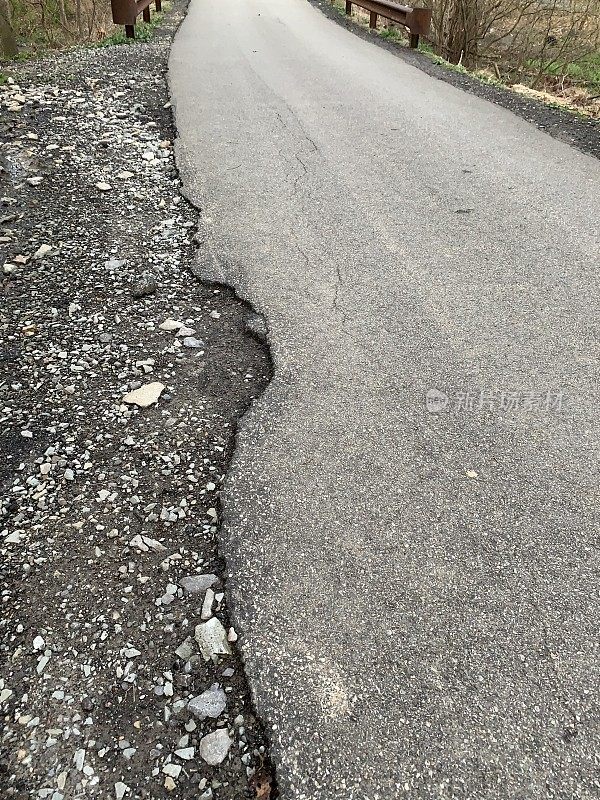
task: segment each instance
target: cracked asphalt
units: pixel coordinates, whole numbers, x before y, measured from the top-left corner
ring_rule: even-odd
[[[170,83],[178,130],[177,155],[185,192],[202,209],[199,269],[208,278],[229,284],[267,318],[276,376],[241,423],[233,465],[227,480],[220,548],[228,563],[234,617],[258,713],[269,735],[281,800],[380,800],[392,798],[527,799],[600,797],[598,523],[598,162],[500,107],[439,80],[333,23],[305,0],[221,0],[193,0],[170,55]]]

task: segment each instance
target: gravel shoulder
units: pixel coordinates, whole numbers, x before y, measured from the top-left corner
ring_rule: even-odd
[[[576,148],[583,152],[600,158],[600,121],[549,106],[543,103],[524,97],[513,91],[493,85],[486,84],[466,74],[456,72],[434,63],[426,55],[396,43],[383,39],[341,14],[326,0],[308,0],[309,3],[317,8],[330,19],[360,37],[388,51],[431,76],[507,109],[551,136]]]
[[[170,41],[184,11],[177,5],[153,41],[126,46],[71,51],[15,67],[10,83],[0,88],[1,173],[0,378],[0,549],[3,611],[0,621],[0,781],[6,798],[216,798],[272,798],[276,795],[264,731],[254,712],[226,603],[227,570],[215,544],[220,518],[220,487],[232,453],[237,421],[272,377],[263,320],[224,286],[201,283],[195,275],[198,213],[182,196],[172,153],[173,129],[165,75]]]

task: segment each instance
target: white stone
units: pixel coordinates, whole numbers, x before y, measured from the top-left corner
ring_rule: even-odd
[[[83,769],[85,758],[86,753],[85,749],[79,749],[75,751],[73,760],[77,770],[81,772]]]
[[[144,408],[156,403],[165,388],[164,384],[157,382],[153,382],[128,393],[123,398],[123,402],[130,404],[134,404]]]
[[[205,762],[214,766],[222,763],[227,756],[231,745],[231,740],[226,729],[219,729],[205,736],[200,740],[199,751],[200,755]]]
[[[123,782],[120,781],[116,783],[114,787],[115,791],[116,800],[120,800],[124,797],[125,793],[129,791],[129,787]]]
[[[206,592],[201,611],[201,619],[206,620],[210,619],[212,615],[212,606],[215,598],[215,594],[213,590],[209,588]]]
[[[7,700],[12,696],[13,692],[11,689],[6,688],[1,690],[0,693],[0,704],[4,703]]]
[[[227,641],[227,634],[221,622],[215,617],[195,627],[195,638],[199,646],[201,652],[205,660],[210,660],[213,655],[230,655],[232,651]]]
[[[195,751],[195,747],[185,747],[187,748],[182,748],[175,751],[175,756],[184,760],[190,760],[194,758]]]
[[[199,349],[204,347],[204,343],[203,341],[191,336],[188,336],[183,339],[183,346],[194,349]]]
[[[184,323],[174,320],[170,318],[166,318],[158,327],[162,330],[170,332],[177,331],[184,326],[185,328]]]
[[[217,576],[211,573],[212,574],[207,574],[193,575],[182,578],[179,582],[180,586],[186,590],[190,594],[197,594],[205,591],[216,582]]]
[[[187,661],[193,654],[195,649],[194,645],[194,641],[191,637],[187,637],[179,646],[175,651],[175,654],[183,661]]]
[[[32,257],[36,260],[41,260],[53,250],[51,246],[46,244],[42,244],[36,251]]]
[[[226,704],[226,696],[224,690],[216,683],[200,695],[191,699],[188,703],[187,707],[189,711],[202,720],[208,717],[215,719],[225,710]]]

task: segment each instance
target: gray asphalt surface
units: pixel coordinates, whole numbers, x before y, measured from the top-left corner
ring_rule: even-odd
[[[193,0],[171,53],[170,78],[179,135],[178,156],[187,193],[203,210],[203,268],[207,278],[228,282],[268,318],[276,376],[244,421],[227,491],[222,547],[231,571],[229,586],[258,710],[269,732],[283,800],[388,800],[392,798],[599,798],[600,790],[598,523],[598,162],[545,135],[504,109],[437,81],[331,22],[304,0]],[[449,395],[447,410],[428,412],[425,394],[433,387]],[[548,411],[537,393],[553,392]]]

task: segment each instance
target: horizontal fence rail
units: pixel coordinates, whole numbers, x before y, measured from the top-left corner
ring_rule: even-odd
[[[426,35],[429,31],[433,10],[425,8],[413,8],[385,0],[346,0],[345,9],[347,15],[351,15],[353,4],[370,12],[370,25],[372,29],[376,28],[378,15],[396,23],[401,24],[410,31],[410,48],[417,48],[420,35]]]
[[[124,25],[126,38],[135,38],[135,26],[137,17],[142,13],[144,22],[150,22],[151,17],[150,6],[153,1],[155,2],[156,11],[161,11],[162,4],[160,0],[111,0],[112,16],[114,24],[120,25]]]

